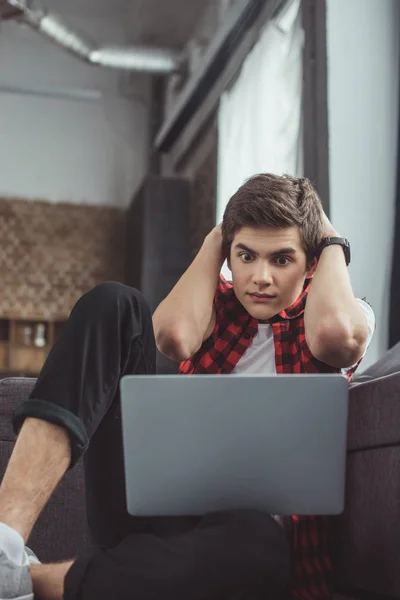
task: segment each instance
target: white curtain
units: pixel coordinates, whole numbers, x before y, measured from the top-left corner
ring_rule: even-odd
[[[301,24],[300,0],[289,0],[274,20],[269,21],[263,30],[259,39],[247,57],[237,78],[231,87],[221,97],[218,118],[218,154],[217,223],[221,221],[225,207],[230,197],[247,178],[257,173],[264,172],[283,174],[302,175],[302,134],[301,129],[302,83],[303,70],[302,55],[304,35]],[[229,277],[229,272],[224,267],[223,274]]]

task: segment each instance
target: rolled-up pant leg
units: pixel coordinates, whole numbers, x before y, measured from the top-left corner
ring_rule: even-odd
[[[288,543],[282,530],[270,516],[257,511],[231,511],[208,514],[192,531],[159,539],[151,534],[136,534],[127,536],[119,545],[112,549],[96,549],[76,561],[66,577],[64,600],[108,600],[112,598],[130,600],[277,600],[284,597],[288,588],[290,565]]]

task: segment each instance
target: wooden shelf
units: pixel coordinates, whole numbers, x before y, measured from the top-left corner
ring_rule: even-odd
[[[65,321],[58,320],[49,320],[30,318],[5,318],[0,316],[0,372],[3,374],[17,374],[23,376],[38,376],[49,352],[61,331]],[[35,338],[37,337],[38,325],[44,335],[45,346],[41,347],[35,346]]]
[[[0,341],[0,370],[4,371],[8,370],[8,357],[9,353],[8,348],[8,342]]]
[[[10,348],[15,349],[21,349],[28,350],[31,352],[38,352],[49,351],[51,347],[48,343],[43,347],[37,347],[35,346],[18,343],[6,342],[1,342],[1,343]]]

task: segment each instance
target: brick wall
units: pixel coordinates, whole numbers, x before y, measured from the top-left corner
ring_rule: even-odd
[[[124,281],[125,211],[119,208],[70,204],[65,203],[53,204],[43,201],[0,198],[0,317],[12,317],[55,319],[62,319],[68,316],[73,305],[82,294],[99,282],[107,280]]]

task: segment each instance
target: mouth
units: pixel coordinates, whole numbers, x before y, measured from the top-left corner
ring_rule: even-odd
[[[252,293],[254,294],[249,294],[252,300],[257,303],[266,303],[271,301],[275,299],[276,295],[261,294],[257,293]]]

